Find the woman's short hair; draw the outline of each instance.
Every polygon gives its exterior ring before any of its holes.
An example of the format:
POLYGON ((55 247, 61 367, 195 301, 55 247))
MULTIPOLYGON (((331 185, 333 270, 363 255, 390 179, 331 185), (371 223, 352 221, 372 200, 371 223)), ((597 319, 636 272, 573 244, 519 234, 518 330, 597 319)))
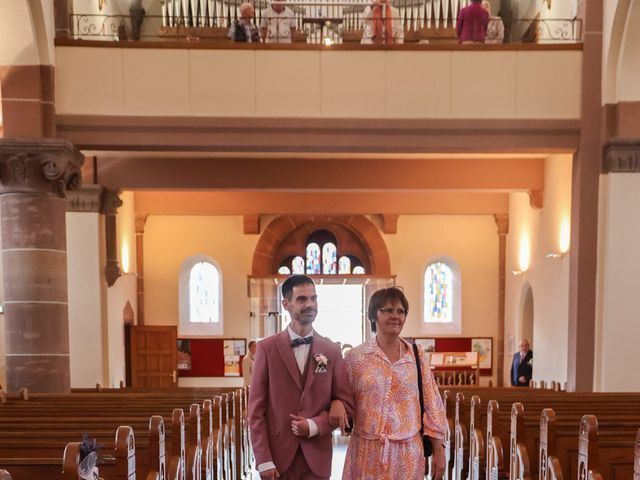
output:
POLYGON ((377 291, 370 297, 367 314, 372 330, 375 334, 376 330, 377 311, 386 304, 394 304, 399 301, 408 314, 409 308, 408 300, 401 289, 397 287, 389 287, 377 291))

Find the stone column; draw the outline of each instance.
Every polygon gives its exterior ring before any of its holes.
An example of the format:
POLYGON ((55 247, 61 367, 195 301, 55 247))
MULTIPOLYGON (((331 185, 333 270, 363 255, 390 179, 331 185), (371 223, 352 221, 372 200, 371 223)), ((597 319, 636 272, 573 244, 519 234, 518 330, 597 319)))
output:
POLYGON ((109 287, 113 286, 118 278, 123 274, 118 262, 117 226, 116 221, 117 210, 123 203, 119 196, 120 192, 109 191, 105 191, 103 197, 103 212, 105 216, 106 254, 107 258, 105 269, 105 278, 109 287))
POLYGON ((507 236, 509 229, 509 218, 508 214, 495 214, 494 217, 497 227, 497 231, 499 238, 499 276, 498 280, 499 286, 498 323, 497 354, 497 386, 502 387, 504 383, 504 343, 505 321, 505 300, 506 278, 506 264, 507 236))
POLYGON ((137 284, 137 300, 138 320, 137 324, 142 327, 145 323, 144 308, 144 255, 143 248, 144 228, 149 214, 144 213, 137 213, 135 216, 135 227, 136 249, 136 262, 137 284))
POLYGON ((68 142, 55 139, 0 139, 0 217, 2 252, 2 269, 4 293, 7 391, 14 391, 24 387, 33 392, 69 392, 70 384, 65 213, 65 193, 68 188, 78 188, 81 182, 80 167, 85 157, 68 142))

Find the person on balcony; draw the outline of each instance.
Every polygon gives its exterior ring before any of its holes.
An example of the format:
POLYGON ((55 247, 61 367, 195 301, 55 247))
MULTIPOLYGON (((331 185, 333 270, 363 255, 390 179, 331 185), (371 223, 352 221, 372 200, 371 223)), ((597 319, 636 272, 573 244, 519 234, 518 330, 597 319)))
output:
POLYGON ((266 43, 291 43, 295 36, 296 26, 296 22, 294 16, 294 12, 281 1, 271 3, 263 12, 261 26, 261 35, 266 43))
POLYGON ((504 39, 504 24, 500 16, 495 16, 491 14, 491 3, 487 0, 482 0, 482 6, 489 14, 489 21, 486 32, 485 43, 490 44, 499 44, 503 43, 504 39))
POLYGON ((254 9, 251 3, 246 2, 241 4, 239 8, 240 18, 232 23, 229 30, 228 37, 232 40, 237 42, 254 43, 260 43, 260 33, 256 25, 254 25, 252 21, 254 16, 254 9))
POLYGON ((460 11, 457 21, 456 28, 458 38, 460 43, 485 43, 485 39, 489 20, 489 13, 481 6, 481 0, 471 0, 471 3, 460 11))
POLYGON ((372 5, 366 7, 363 13, 363 19, 365 27, 361 41, 361 44, 402 44, 404 41, 404 30, 399 10, 391 5, 390 0, 374 0, 372 5))

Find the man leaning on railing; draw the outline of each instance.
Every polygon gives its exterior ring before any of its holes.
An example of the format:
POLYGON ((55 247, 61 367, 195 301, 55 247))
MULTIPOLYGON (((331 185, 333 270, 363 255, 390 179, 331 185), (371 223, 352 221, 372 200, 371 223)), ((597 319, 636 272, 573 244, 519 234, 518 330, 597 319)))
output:
POLYGON ((266 43, 291 43, 295 35, 296 25, 293 11, 284 5, 283 1, 271 2, 263 12, 260 33, 266 43))
POLYGON ((254 43, 260 43, 260 34, 257 26, 252 23, 252 20, 254 16, 254 9, 251 3, 246 2, 241 4, 239 8, 240 18, 232 23, 229 30, 228 37, 232 40, 237 42, 254 43))

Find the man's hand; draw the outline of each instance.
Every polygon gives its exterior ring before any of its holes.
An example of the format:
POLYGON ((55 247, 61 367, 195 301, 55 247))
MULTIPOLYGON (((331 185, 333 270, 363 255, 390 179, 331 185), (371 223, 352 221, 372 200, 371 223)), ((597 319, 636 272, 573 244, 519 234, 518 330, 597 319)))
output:
POLYGON ((443 477, 446 465, 445 454, 445 450, 442 439, 437 439, 431 438, 432 445, 433 451, 433 455, 431 463, 431 480, 441 480, 443 477))
POLYGON ((276 468, 273 468, 260 472, 260 478, 263 480, 274 480, 280 477, 279 473, 276 468))
POLYGON ((309 431, 309 424, 306 418, 290 414, 291 420, 292 418, 291 426, 293 434, 297 436, 308 437, 310 432, 309 431))
POLYGON ((330 407, 329 414, 329 422, 331 426, 335 428, 338 427, 344 431, 349 425, 348 417, 343 402, 340 400, 333 400, 330 407))
POLYGON ((525 378, 524 376, 520 376, 519 379, 519 383, 525 383, 525 378))

